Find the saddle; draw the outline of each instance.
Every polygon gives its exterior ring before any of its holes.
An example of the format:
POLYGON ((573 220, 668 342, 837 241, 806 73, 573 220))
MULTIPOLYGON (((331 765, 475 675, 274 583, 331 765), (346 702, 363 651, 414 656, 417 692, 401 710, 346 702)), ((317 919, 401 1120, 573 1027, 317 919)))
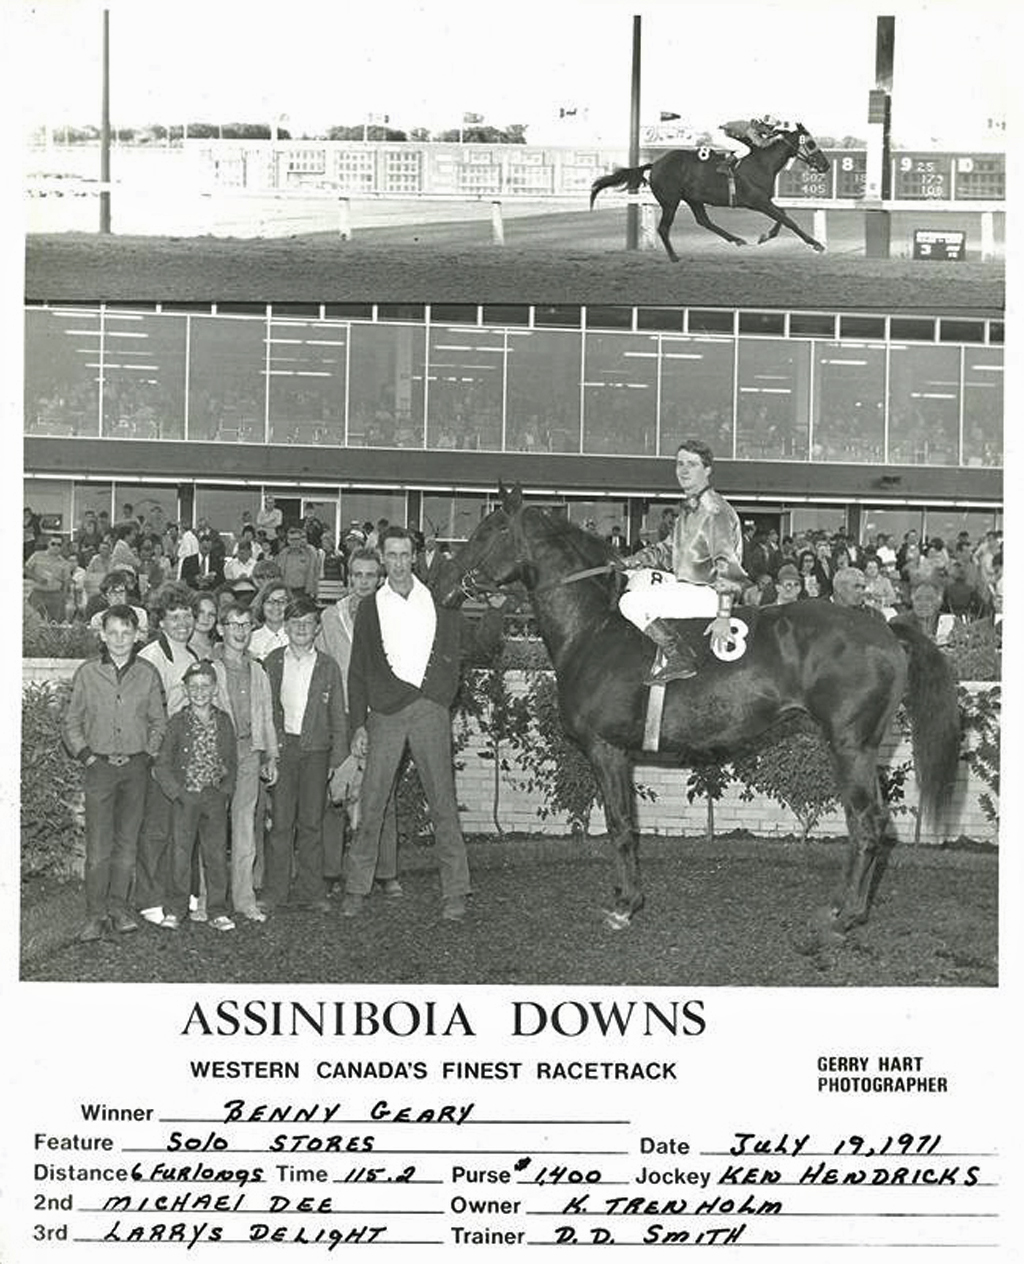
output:
MULTIPOLYGON (((758 607, 735 606, 730 617, 738 634, 734 647, 737 652, 725 660, 718 658, 711 649, 709 636, 705 635, 709 622, 707 618, 666 620, 681 641, 689 645, 693 652, 697 670, 694 680, 699 681, 704 673, 714 665, 725 671, 735 662, 742 662, 751 638, 755 633, 761 612, 758 607)), ((647 695, 642 746, 643 751, 655 753, 659 750, 660 737, 667 684, 650 684, 646 691, 647 695)), ((656 662, 662 653, 659 649, 656 654, 656 662)))
POLYGON ((693 650, 698 671, 698 679, 705 669, 716 664, 727 669, 734 663, 742 663, 755 632, 762 612, 758 607, 737 605, 733 609, 730 617, 733 622, 744 625, 736 629, 739 634, 735 643, 735 653, 726 658, 720 658, 711 650, 711 638, 705 632, 711 620, 707 618, 679 619, 666 619, 680 640, 693 650))

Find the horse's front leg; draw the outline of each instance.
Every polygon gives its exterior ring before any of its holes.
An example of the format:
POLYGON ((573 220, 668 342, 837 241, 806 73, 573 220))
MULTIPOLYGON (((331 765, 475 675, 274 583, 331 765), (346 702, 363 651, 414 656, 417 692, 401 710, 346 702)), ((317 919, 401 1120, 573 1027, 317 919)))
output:
POLYGON ((605 910, 606 926, 619 931, 629 926, 633 915, 642 907, 644 900, 640 883, 637 834, 635 819, 635 797, 630 759, 624 752, 595 736, 590 739, 586 752, 594 772, 604 806, 607 826, 616 868, 616 889, 613 907, 605 910))
POLYGON ((703 202, 686 201, 698 224, 708 230, 713 232, 733 244, 742 246, 747 244, 745 240, 722 228, 709 219, 703 202))
MULTIPOLYGON (((784 225, 818 252, 825 252, 825 246, 803 230, 794 220, 769 199, 755 201, 751 199, 749 203, 750 208, 763 214, 775 221, 776 227, 768 236, 774 236, 778 231, 778 226, 784 225)), ((768 238, 762 237, 762 242, 768 238)))

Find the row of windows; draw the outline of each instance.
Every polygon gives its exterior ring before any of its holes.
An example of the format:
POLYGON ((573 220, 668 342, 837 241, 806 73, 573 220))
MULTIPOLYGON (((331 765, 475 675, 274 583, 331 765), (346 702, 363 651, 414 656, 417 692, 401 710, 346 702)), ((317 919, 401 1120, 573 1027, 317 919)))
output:
MULTIPOLYGON (((108 514, 112 523, 122 519, 128 504, 133 515, 158 526, 183 520, 185 500, 193 505, 193 521, 205 517, 218 532, 237 534, 245 521, 254 521, 266 492, 273 494, 286 522, 297 522, 312 508, 334 540, 353 523, 377 522, 382 517, 392 523, 413 525, 445 541, 464 541, 479 522, 495 505, 494 496, 485 493, 436 491, 399 492, 370 488, 343 488, 308 485, 238 486, 196 483, 185 485, 115 481, 87 481, 29 477, 24 482, 24 504, 42 517, 47 530, 72 532, 87 511, 108 514)), ((990 529, 1002 526, 1000 509, 929 506, 861 505, 859 509, 861 540, 867 541, 883 531, 900 539, 908 529, 949 540, 965 529, 976 542, 990 529)), ((781 533, 846 530, 850 522, 845 505, 745 503, 734 495, 730 499, 742 516, 776 525, 781 533)), ((571 520, 607 536, 616 528, 628 533, 630 503, 625 496, 594 497, 554 495, 526 497, 563 511, 571 520)), ((676 498, 645 499, 646 512, 640 519, 640 530, 656 531, 665 505, 676 503, 676 498)))
POLYGON ((1003 358, 1001 346, 858 341, 449 325, 394 325, 345 321, 41 308, 26 311, 25 431, 30 435, 351 447, 455 449, 652 456, 672 452, 683 434, 702 434, 719 456, 740 459, 997 467, 1002 464, 1003 358))

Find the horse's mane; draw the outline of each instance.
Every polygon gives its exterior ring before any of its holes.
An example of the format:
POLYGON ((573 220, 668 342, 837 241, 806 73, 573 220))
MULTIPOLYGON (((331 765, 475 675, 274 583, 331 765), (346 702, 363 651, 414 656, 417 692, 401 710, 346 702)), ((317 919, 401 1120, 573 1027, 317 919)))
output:
POLYGON ((597 566, 612 559, 616 554, 614 549, 604 538, 546 510, 538 509, 548 529, 549 538, 563 541, 572 548, 586 566, 597 566))

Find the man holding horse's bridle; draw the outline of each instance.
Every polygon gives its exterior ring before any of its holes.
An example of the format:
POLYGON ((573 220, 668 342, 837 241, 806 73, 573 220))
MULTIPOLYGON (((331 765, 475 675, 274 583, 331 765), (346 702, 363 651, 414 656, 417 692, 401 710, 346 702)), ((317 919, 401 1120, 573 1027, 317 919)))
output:
POLYGON ((713 651, 726 651, 732 640, 731 613, 733 600, 749 581, 742 567, 742 536, 739 518, 729 503, 710 484, 714 461, 712 450, 699 439, 685 439, 676 451, 676 477, 684 496, 671 535, 623 560, 622 569, 629 571, 650 570, 645 584, 638 575, 620 601, 621 612, 664 651, 664 661, 659 669, 656 662, 646 683, 659 684, 696 675, 696 656, 692 647, 679 638, 670 620, 714 616, 707 629, 713 651), (665 582, 664 572, 669 572, 673 578, 665 582))

